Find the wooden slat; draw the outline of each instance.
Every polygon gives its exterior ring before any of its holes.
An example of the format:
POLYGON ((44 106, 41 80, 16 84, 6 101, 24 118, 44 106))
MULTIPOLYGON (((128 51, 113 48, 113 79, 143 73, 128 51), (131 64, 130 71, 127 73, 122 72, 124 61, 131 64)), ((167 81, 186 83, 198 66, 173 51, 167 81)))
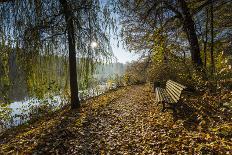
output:
POLYGON ((165 97, 165 101, 169 103, 174 103, 175 102, 164 88, 163 93, 165 97))
POLYGON ((168 80, 166 83, 166 89, 165 89, 158 87, 155 89, 156 95, 156 101, 159 102, 166 101, 164 102, 173 103, 177 103, 180 98, 182 91, 182 90, 186 88, 186 87, 178 83, 171 80, 168 80))
POLYGON ((160 102, 164 101, 163 88, 160 88, 160 92, 159 90, 160 96, 160 100, 161 98, 160 102))
POLYGON ((158 92, 157 88, 155 88, 156 100, 158 103, 158 92))
POLYGON ((164 90, 163 88, 162 93, 164 97, 164 101, 169 102, 170 102, 168 98, 167 97, 167 93, 165 92, 165 88, 164 90))
POLYGON ((163 101, 162 100, 162 97, 160 91, 161 88, 158 88, 158 90, 159 102, 163 101))
POLYGON ((178 86, 173 83, 168 82, 166 85, 166 87, 169 86, 169 87, 173 87, 173 89, 174 89, 179 92, 180 92, 184 89, 183 88, 178 86))
POLYGON ((174 100, 176 101, 174 102, 178 102, 178 100, 179 100, 183 89, 187 88, 186 87, 180 84, 178 84, 178 83, 171 80, 168 80, 166 86, 167 91, 169 94, 173 99, 174 100))
POLYGON ((173 83, 170 83, 170 82, 166 84, 166 88, 169 88, 172 92, 173 90, 173 93, 177 95, 179 98, 181 94, 183 89, 185 88, 183 88, 178 86, 173 83))
POLYGON ((166 85, 166 89, 168 89, 175 93, 177 96, 181 96, 180 95, 183 89, 177 89, 171 85, 166 85))
POLYGON ((167 92, 175 102, 175 103, 179 100, 179 96, 178 96, 172 91, 168 88, 167 89, 166 88, 167 92))
POLYGON ((155 89, 156 93, 156 101, 159 102, 159 88, 157 88, 155 89))
POLYGON ((180 97, 183 89, 179 90, 178 90, 174 87, 170 86, 172 85, 168 85, 167 84, 166 89, 170 91, 168 91, 171 95, 172 93, 174 97, 175 95, 175 97, 178 101, 180 97))
POLYGON ((163 93, 163 89, 161 87, 160 92, 162 99, 162 101, 165 101, 165 97, 163 93))
POLYGON ((157 102, 161 102, 162 101, 162 97, 161 90, 163 88, 158 87, 154 90, 156 90, 156 98, 157 102))
POLYGON ((175 85, 184 89, 188 88, 187 87, 176 82, 171 80, 166 81, 174 84, 175 84, 175 85))
POLYGON ((167 83, 166 85, 166 89, 168 86, 171 90, 175 91, 176 94, 180 94, 181 93, 183 89, 179 87, 175 87, 177 86, 171 83, 167 83))
POLYGON ((166 82, 172 85, 173 85, 179 89, 184 88, 186 87, 178 83, 171 80, 169 80, 166 82))
POLYGON ((164 99, 166 98, 164 93, 164 89, 160 89, 162 90, 160 91, 163 98, 163 101, 167 101, 164 99))

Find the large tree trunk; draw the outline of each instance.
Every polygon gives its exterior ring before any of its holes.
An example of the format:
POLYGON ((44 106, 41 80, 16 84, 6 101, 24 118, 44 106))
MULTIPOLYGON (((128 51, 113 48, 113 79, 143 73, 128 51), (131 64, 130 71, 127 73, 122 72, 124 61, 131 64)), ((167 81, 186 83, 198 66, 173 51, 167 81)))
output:
POLYGON ((197 34, 196 36, 195 24, 193 20, 186 2, 184 1, 186 0, 179 0, 179 2, 182 12, 183 28, 186 34, 190 45, 190 49, 192 61, 196 66, 201 67, 202 67, 203 64, 202 61, 200 54, 200 49, 198 41, 197 34))
POLYGON ((80 106, 80 103, 78 95, 78 91, 77 76, 76 58, 75 40, 74 28, 72 11, 71 10, 70 5, 68 5, 67 0, 60 0, 60 3, 63 9, 64 17, 65 15, 66 26, 68 34, 69 55, 69 65, 70 81, 71 99, 71 107, 72 109, 77 108, 80 106))

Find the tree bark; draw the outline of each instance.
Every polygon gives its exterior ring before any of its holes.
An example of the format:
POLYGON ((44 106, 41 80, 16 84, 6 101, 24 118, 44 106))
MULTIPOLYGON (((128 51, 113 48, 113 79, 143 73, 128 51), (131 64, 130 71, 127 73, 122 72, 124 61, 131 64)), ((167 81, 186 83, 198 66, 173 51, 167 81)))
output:
POLYGON ((200 54, 200 49, 198 41, 197 34, 196 36, 195 24, 193 20, 192 16, 185 0, 179 0, 179 2, 182 12, 183 28, 187 36, 190 46, 191 57, 192 61, 196 66, 201 67, 203 66, 202 60, 200 54))
POLYGON ((72 12, 70 6, 67 2, 67 0, 59 0, 61 5, 63 9, 63 12, 65 17, 66 25, 68 36, 69 54, 69 64, 70 82, 71 100, 71 107, 72 109, 80 107, 80 102, 78 94, 78 90, 77 75, 76 56, 75 41, 74 26, 73 21, 73 17, 72 12))
MULTIPOLYGON (((214 29, 213 20, 214 16, 213 11, 213 3, 211 3, 210 11, 211 15, 210 13, 211 17, 211 24, 210 22, 211 28, 211 46, 210 50, 211 64, 211 73, 212 75, 215 71, 214 55, 213 51, 214 49, 214 31, 213 33, 214 29)), ((214 0, 210 0, 212 1, 214 0)))
POLYGON ((204 48, 204 67, 206 67, 207 63, 207 49, 208 35, 208 16, 209 12, 208 14, 208 8, 206 8, 206 18, 205 33, 204 48))

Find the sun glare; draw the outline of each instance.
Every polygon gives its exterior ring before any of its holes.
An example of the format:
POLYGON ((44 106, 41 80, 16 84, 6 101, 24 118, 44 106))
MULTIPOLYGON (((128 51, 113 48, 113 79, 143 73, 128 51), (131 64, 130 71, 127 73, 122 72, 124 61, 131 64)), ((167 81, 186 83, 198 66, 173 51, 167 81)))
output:
POLYGON ((98 46, 97 42, 92 42, 91 44, 91 48, 96 48, 98 46))

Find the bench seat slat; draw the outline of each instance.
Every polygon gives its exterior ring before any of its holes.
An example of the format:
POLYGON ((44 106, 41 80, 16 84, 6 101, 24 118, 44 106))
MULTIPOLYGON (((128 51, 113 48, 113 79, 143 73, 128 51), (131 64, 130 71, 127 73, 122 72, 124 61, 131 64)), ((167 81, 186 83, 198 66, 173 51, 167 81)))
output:
POLYGON ((168 89, 173 92, 174 92, 175 95, 179 97, 182 91, 183 90, 179 90, 174 87, 170 85, 168 85, 167 84, 166 89, 168 89))
POLYGON ((168 83, 167 82, 166 87, 170 87, 176 91, 180 93, 182 93, 180 92, 184 89, 182 87, 178 87, 178 86, 172 83, 168 83))
POLYGON ((158 88, 155 88, 156 100, 156 102, 159 102, 159 99, 158 88))
POLYGON ((165 89, 160 87, 156 87, 155 89, 156 97, 156 101, 159 102, 173 103, 177 103, 180 99, 182 91, 186 88, 186 87, 178 83, 171 80, 169 80, 166 83, 166 85, 165 89))
POLYGON ((158 102, 162 102, 162 98, 161 94, 160 90, 161 92, 161 88, 159 87, 158 87, 154 90, 156 90, 156 101, 158 102))
POLYGON ((160 102, 160 97, 159 90, 160 92, 159 87, 155 89, 156 93, 156 96, 157 102, 160 102))
POLYGON ((175 99, 174 101, 173 99, 169 94, 167 91, 168 90, 163 89, 163 93, 165 97, 165 101, 169 103, 175 103, 175 99))
POLYGON ((183 91, 177 90, 171 86, 169 84, 168 86, 167 84, 166 89, 171 96, 177 100, 179 100, 179 99, 181 95, 181 92, 183 91))
POLYGON ((158 88, 160 87, 156 88, 156 96, 157 94, 156 100, 157 102, 161 102, 165 101, 166 102, 173 103, 174 101, 170 96, 166 90, 162 88, 158 88))
POLYGON ((160 90, 161 98, 162 96, 162 101, 165 101, 165 98, 162 87, 160 90))
POLYGON ((180 83, 178 86, 176 83, 176 82, 169 80, 166 85, 166 89, 169 89, 171 93, 172 94, 178 98, 176 98, 178 101, 183 90, 184 89, 187 87, 181 85, 180 87, 180 83))
POLYGON ((177 87, 176 86, 169 83, 166 85, 166 90, 168 88, 172 91, 178 96, 182 93, 183 88, 177 87))
POLYGON ((165 101, 165 94, 163 93, 164 89, 162 87, 161 90, 161 97, 162 99, 160 100, 165 101))
POLYGON ((183 88, 181 89, 186 89, 186 86, 180 84, 174 81, 170 80, 168 80, 167 83, 170 83, 176 85, 176 87, 183 88))
POLYGON ((162 88, 159 88, 159 93, 158 91, 159 95, 159 102, 162 102, 163 100, 163 98, 161 92, 162 88))
POLYGON ((178 96, 172 91, 168 88, 166 90, 167 92, 175 102, 178 102, 179 98, 179 96, 178 96))

